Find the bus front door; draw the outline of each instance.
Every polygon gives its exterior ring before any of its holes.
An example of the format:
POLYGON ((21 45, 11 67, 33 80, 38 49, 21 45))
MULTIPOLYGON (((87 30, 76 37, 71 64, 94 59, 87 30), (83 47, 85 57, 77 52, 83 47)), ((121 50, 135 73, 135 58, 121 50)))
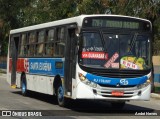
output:
POLYGON ((73 95, 72 94, 72 79, 75 79, 76 61, 75 63, 76 58, 75 53, 76 46, 75 31, 75 27, 74 29, 72 28, 68 28, 68 32, 67 30, 68 33, 66 45, 65 60, 65 67, 64 71, 65 71, 64 75, 65 81, 64 80, 65 84, 64 82, 65 86, 65 94, 69 96, 73 95))
POLYGON ((12 61, 11 66, 11 85, 14 89, 16 86, 16 74, 17 64, 18 52, 19 40, 19 36, 14 36, 16 37, 12 37, 11 40, 11 45, 10 43, 11 47, 10 49, 11 55, 11 63, 12 61))

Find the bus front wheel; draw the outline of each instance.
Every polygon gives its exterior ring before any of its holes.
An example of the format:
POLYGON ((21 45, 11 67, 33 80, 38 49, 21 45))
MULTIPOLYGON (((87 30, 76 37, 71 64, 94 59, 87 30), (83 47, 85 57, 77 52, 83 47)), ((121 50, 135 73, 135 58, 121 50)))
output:
POLYGON ((26 80, 25 75, 22 75, 21 86, 21 92, 23 96, 26 96, 27 94, 27 84, 26 80))
POLYGON ((63 89, 62 85, 59 85, 57 89, 57 99, 59 106, 64 107, 66 106, 66 98, 64 96, 64 87, 63 89))

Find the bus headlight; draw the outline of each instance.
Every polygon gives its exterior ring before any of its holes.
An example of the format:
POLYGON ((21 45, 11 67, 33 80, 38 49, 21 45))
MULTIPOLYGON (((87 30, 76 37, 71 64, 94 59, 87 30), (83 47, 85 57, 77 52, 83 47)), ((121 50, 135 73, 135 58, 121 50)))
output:
POLYGON ((81 73, 79 73, 79 77, 82 82, 86 80, 87 80, 85 76, 81 73))
POLYGON ((91 87, 96 88, 97 86, 97 84, 93 82, 88 80, 82 73, 78 73, 79 77, 80 80, 85 84, 90 86, 91 87))
POLYGON ((145 88, 147 86, 151 83, 150 78, 145 82, 145 83, 137 86, 139 90, 140 89, 145 88))

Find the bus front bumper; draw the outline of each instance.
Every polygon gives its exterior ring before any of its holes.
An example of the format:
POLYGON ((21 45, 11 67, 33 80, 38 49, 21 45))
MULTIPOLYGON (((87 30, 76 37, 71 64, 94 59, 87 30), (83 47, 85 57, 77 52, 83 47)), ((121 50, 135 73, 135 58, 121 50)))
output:
POLYGON ((136 85, 136 87, 118 88, 104 87, 98 86, 97 88, 93 88, 89 86, 85 85, 85 84, 80 82, 77 86, 77 90, 76 99, 97 99, 104 100, 119 101, 119 100, 123 101, 136 100, 149 100, 150 98, 151 89, 151 85, 150 84, 147 86, 143 88, 139 89, 138 89, 136 85), (119 95, 117 96, 112 93, 113 91, 122 92, 123 94, 124 95, 119 95))

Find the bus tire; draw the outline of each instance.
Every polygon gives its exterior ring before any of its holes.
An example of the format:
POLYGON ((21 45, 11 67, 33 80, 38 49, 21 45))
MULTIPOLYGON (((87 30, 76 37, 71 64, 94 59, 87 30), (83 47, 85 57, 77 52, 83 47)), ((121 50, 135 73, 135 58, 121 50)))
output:
POLYGON ((111 103, 113 108, 117 109, 121 109, 125 106, 125 102, 113 102, 111 103))
POLYGON ((21 92, 23 96, 26 96, 27 94, 27 84, 25 75, 22 75, 21 82, 21 92))
POLYGON ((59 85, 57 89, 57 94, 56 92, 57 97, 57 101, 59 105, 59 106, 64 107, 66 106, 66 98, 64 96, 64 90, 62 86, 63 85, 59 85))

